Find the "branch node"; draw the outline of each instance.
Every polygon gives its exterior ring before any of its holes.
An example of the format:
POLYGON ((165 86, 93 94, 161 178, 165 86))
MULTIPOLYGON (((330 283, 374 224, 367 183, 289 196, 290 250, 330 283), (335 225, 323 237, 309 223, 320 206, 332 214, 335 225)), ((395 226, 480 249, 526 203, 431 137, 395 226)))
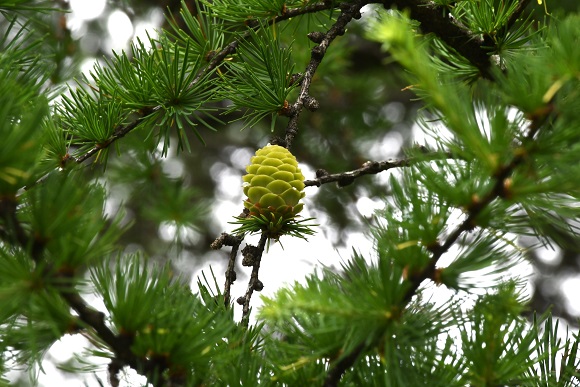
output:
POLYGON ((513 186, 513 182, 512 178, 508 177, 504 179, 503 178, 503 183, 500 189, 500 191, 499 196, 505 199, 511 199, 513 196, 513 192, 512 190, 513 186))
POLYGON ((308 95, 303 98, 303 103, 306 108, 310 111, 313 112, 319 109, 320 105, 318 101, 314 98, 308 95))
POLYGON ((254 290, 259 292, 263 290, 264 286, 262 282, 263 281, 257 280, 254 282, 253 287, 254 290))
POLYGON ((320 45, 316 45, 318 46, 313 47, 311 51, 312 59, 317 60, 319 61, 323 59, 325 52, 325 51, 320 45))
POLYGON ((295 74, 291 74, 289 80, 288 85, 291 86, 296 84, 299 86, 301 86, 303 77, 303 74, 301 73, 293 73, 295 74))
POLYGON ((321 32, 317 31, 315 31, 308 33, 307 36, 312 42, 319 44, 322 42, 325 36, 325 34, 321 32))
POLYGON ((329 172, 324 169, 319 169, 317 170, 316 171, 316 177, 319 178, 329 175, 329 172))
POLYGON ((241 240, 241 236, 231 235, 227 233, 223 233, 210 244, 211 249, 216 250, 217 250, 221 249, 224 245, 227 246, 233 246, 240 242, 241 240))
POLYGON ((242 265, 248 267, 253 266, 255 263, 257 258, 260 254, 260 253, 259 249, 255 246, 249 245, 248 243, 241 251, 241 252, 243 256, 242 265))
POLYGON ((235 282, 237 278, 237 274, 235 270, 231 270, 226 272, 226 276, 227 280, 231 283, 235 282))

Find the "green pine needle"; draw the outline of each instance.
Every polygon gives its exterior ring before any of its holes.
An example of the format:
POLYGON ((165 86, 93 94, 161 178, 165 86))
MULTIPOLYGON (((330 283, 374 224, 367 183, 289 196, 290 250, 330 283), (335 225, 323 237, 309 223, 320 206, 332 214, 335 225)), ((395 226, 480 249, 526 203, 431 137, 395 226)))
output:
POLYGON ((314 235, 316 231, 311 228, 319 224, 305 224, 305 223, 314 219, 315 218, 308 218, 299 220, 293 219, 287 219, 279 218, 277 222, 275 223, 268 219, 263 214, 259 217, 251 215, 251 216, 245 218, 241 217, 235 217, 236 221, 228 223, 240 225, 233 233, 240 234, 250 233, 251 234, 262 232, 267 232, 269 238, 278 240, 283 235, 288 235, 304 239, 306 239, 306 235, 314 235))

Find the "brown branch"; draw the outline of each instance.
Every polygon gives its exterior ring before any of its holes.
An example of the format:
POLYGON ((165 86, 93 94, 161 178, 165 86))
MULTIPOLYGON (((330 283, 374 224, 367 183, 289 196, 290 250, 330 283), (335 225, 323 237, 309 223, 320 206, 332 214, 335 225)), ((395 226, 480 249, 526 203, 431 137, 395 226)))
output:
POLYGON ((414 157, 405 158, 397 160, 375 161, 368 161, 364 163, 362 167, 351 171, 333 174, 329 174, 324 170, 317 170, 317 179, 308 180, 304 181, 305 186, 315 186, 319 187, 324 184, 336 182, 339 187, 343 187, 352 184, 356 178, 366 175, 375 174, 395 168, 407 167, 418 161, 432 160, 445 158, 450 159, 456 159, 458 158, 449 152, 443 153, 438 153, 435 152, 426 154, 426 156, 420 158, 414 157))
POLYGON ((525 9, 529 4, 532 0, 520 0, 516 8, 512 14, 510 16, 504 28, 507 30, 511 29, 517 20, 521 15, 525 9))
POLYGON ((364 344, 360 344, 345 356, 340 358, 340 359, 329 371, 326 377, 324 382, 323 387, 336 387, 339 383, 342 376, 356 361, 366 346, 364 344))
POLYGON ((491 65, 490 54, 493 49, 488 46, 480 37, 475 35, 470 31, 454 22, 452 18, 448 17, 445 7, 439 6, 434 3, 421 0, 385 0, 383 3, 386 9, 394 5, 401 9, 409 9, 411 18, 421 22, 420 28, 425 33, 433 33, 477 67, 483 77, 491 79, 492 77, 490 70, 491 65))
POLYGON ((263 231, 258 247, 247 245, 242 251, 244 256, 244 260, 249 261, 247 265, 252 265, 252 270, 245 296, 237 298, 237 303, 243 305, 242 325, 248 328, 250 313, 250 301, 254 291, 261 291, 263 288, 263 283, 258 279, 261 260, 268 238, 267 233, 263 231))
POLYGON ((229 307, 231 296, 231 287, 237 278, 237 274, 235 270, 235 263, 239 247, 244 238, 243 235, 237 236, 231 235, 223 232, 211 245, 210 247, 215 250, 221 249, 225 245, 232 247, 229 258, 227 268, 225 274, 226 280, 224 286, 224 303, 226 307, 229 307))
MULTIPOLYGON (((133 356, 128 356, 127 352, 129 352, 129 345, 115 335, 105 323, 105 315, 102 313, 88 306, 82 297, 70 286, 64 286, 60 289, 60 295, 78 315, 80 320, 84 322, 86 326, 91 328, 96 332, 98 337, 112 349, 117 355, 122 354, 121 358, 127 359, 133 356)), ((132 366, 136 365, 135 359, 131 359, 128 363, 132 366)))
POLYGON ((360 9, 369 2, 359 0, 352 3, 340 3, 341 13, 331 28, 325 33, 316 38, 317 45, 312 48, 311 53, 311 58, 303 74, 301 81, 301 87, 299 95, 296 101, 290 108, 290 118, 286 130, 284 142, 284 146, 289 149, 298 131, 298 120, 304 106, 311 111, 318 109, 318 102, 309 95, 310 86, 315 73, 323 58, 329 46, 335 38, 344 34, 347 25, 353 18, 358 20, 361 16, 360 9))
POLYGON ((112 351, 114 355, 109 366, 109 377, 113 385, 117 379, 116 374, 125 366, 129 366, 141 374, 147 377, 148 381, 155 381, 155 385, 160 387, 166 385, 166 381, 162 379, 158 379, 169 366, 164 362, 161 362, 155 359, 146 359, 135 356, 131 350, 131 346, 133 341, 133 336, 123 335, 117 335, 105 324, 105 315, 89 306, 76 290, 70 283, 73 278, 68 278, 69 281, 62 282, 62 286, 58 289, 61 296, 78 315, 78 317, 88 328, 93 330, 98 338, 104 342, 112 351))

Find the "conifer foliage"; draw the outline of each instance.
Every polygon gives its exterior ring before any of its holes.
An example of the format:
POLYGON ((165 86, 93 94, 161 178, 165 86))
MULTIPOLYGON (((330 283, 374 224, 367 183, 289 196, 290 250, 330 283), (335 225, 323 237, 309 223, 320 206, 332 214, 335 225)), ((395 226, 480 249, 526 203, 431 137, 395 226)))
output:
MULTIPOLYGON (((20 0, 0 3, 0 372, 0 384, 8 384, 7 373, 15 369, 28 369, 34 383, 49 348, 66 334, 88 337, 87 353, 106 359, 109 385, 121 386, 122 371, 131 368, 156 386, 576 386, 580 384, 579 338, 548 313, 533 310, 528 303, 525 279, 516 274, 530 247, 549 246, 579 247, 580 191, 580 14, 550 15, 540 24, 529 12, 544 13, 544 7, 529 0, 344 0, 205 0, 182 2, 180 13, 167 13, 166 28, 97 64, 89 74, 63 85, 63 69, 73 53, 43 32, 67 2, 20 0), (401 75, 421 107, 416 118, 430 146, 408 146, 400 159, 364 162, 359 168, 330 173, 322 169, 306 179, 297 163, 306 117, 316 117, 325 97, 324 80, 327 75, 340 87, 342 74, 331 69, 351 32, 381 47, 384 56, 399 66, 401 75), (248 198, 227 221, 239 224, 219 235, 210 247, 230 257, 223 287, 208 265, 194 292, 170 265, 153 264, 145 252, 129 250, 118 238, 133 227, 126 213, 106 211, 110 197, 109 176, 142 193, 147 218, 185 228, 193 226, 213 202, 162 172, 157 162, 176 150, 195 153, 210 135, 218 137, 229 122, 253 133, 255 155, 238 187, 248 198), (365 227, 375 253, 354 252, 339 268, 323 268, 263 299, 263 306, 252 309, 253 297, 269 280, 260 274, 261 259, 274 259, 267 244, 322 236, 310 219, 300 219, 305 187, 321 187, 320 197, 379 173, 388 174, 382 208, 365 227), (251 269, 244 295, 231 294, 240 262, 251 269), (144 180, 154 180, 162 189, 146 191, 144 180), (246 240, 250 232, 262 235, 256 246, 246 240), (536 242, 522 248, 520 236, 536 242), (125 173, 111 163, 126 163, 125 173), (241 322, 233 316, 238 307, 242 313, 241 322), (441 289, 446 297, 431 297, 441 289)), ((316 169, 325 162, 321 159, 306 161, 316 169)), ((340 125, 331 133, 340 138, 340 125)))

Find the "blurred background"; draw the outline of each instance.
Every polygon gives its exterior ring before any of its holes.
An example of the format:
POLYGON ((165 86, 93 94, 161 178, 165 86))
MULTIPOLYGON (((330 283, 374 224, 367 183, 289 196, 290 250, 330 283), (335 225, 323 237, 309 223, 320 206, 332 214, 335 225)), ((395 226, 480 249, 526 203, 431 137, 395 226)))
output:
MULTIPOLYGON (((148 152, 154 139, 145 139, 146 133, 135 131, 119 142, 118 152, 111 152, 107 166, 86 164, 87 172, 106 185, 110 193, 106 211, 112 215, 120 211, 125 211, 125 221, 134 223, 121 241, 129 251, 142 250, 155 261, 169 262, 175 271, 195 283, 201 270, 211 277, 210 266, 222 288, 228 250, 213 251, 208 247, 216 237, 236 227, 228 223, 242 211, 241 177, 253 153, 276 136, 283 136, 287 120, 279 116, 272 134, 269 121, 241 131, 242 123, 238 121, 219 126, 217 132, 199 128, 206 145, 201 144, 191 130, 190 135, 191 152, 177 153, 173 147, 165 158, 160 150, 152 155, 148 152)), ((377 44, 364 39, 365 17, 349 26, 348 32, 333 43, 315 77, 311 93, 321 104, 316 113, 304 112, 300 120, 300 130, 292 149, 307 179, 315 179, 315 170, 322 169, 334 173, 357 169, 366 161, 404 157, 403 148, 426 144, 423 133, 416 121, 419 105, 406 87, 400 69, 377 44)), ((273 245, 263 261, 261 278, 265 285, 264 294, 270 294, 285 283, 301 279, 319 264, 340 268, 340 262, 350 257, 353 249, 370 255, 373 243, 365 233, 376 209, 380 209, 389 194, 388 179, 390 171, 361 178, 351 185, 342 188, 332 184, 306 190, 305 217, 315 217, 320 226, 316 235, 305 241, 282 238, 282 244, 273 245)), ((55 61, 55 70, 50 82, 57 87, 84 75, 90 79, 90 72, 96 61, 105 66, 113 52, 130 51, 130 44, 138 39, 145 42, 159 30, 168 27, 164 14, 179 20, 180 0, 62 0, 45 2, 68 13, 47 13, 38 28, 40 34, 47 34, 54 43, 50 53, 55 61)), ((576 327, 580 313, 580 300, 575 295, 580 287, 580 248, 571 240, 564 248, 535 248, 528 251, 528 263, 517 269, 522 274, 531 273, 529 284, 531 309, 541 313, 551 307, 554 314, 576 327)), ((56 365, 79 364, 70 354, 80 346, 76 340, 61 340, 49 353, 44 375, 40 375, 41 384, 48 386, 77 386, 81 383, 56 370, 56 365)), ((302 72, 308 60, 311 44, 306 37, 307 32, 324 30, 317 24, 305 22, 288 34, 281 34, 288 44, 292 43, 296 72, 302 72)), ((553 16, 579 10, 577 0, 548 0, 547 9, 553 16)), ((232 295, 234 299, 244 293, 249 271, 239 265, 237 282, 232 295)), ((543 23, 546 16, 543 6, 533 1, 527 9, 531 17, 543 23)), ((13 373, 14 385, 29 385, 26 375, 13 373)), ((88 374, 84 382, 90 386, 100 385, 96 376, 88 374)), ((537 241, 529 238, 519 240, 522 247, 534 246, 537 241)), ((225 123, 241 117, 231 115, 220 117, 225 123)), ((195 10, 194 1, 186 1, 188 8, 195 10)), ((370 7, 365 10, 368 15, 374 11, 370 7)), ((245 242, 258 242, 249 237, 245 242)))

